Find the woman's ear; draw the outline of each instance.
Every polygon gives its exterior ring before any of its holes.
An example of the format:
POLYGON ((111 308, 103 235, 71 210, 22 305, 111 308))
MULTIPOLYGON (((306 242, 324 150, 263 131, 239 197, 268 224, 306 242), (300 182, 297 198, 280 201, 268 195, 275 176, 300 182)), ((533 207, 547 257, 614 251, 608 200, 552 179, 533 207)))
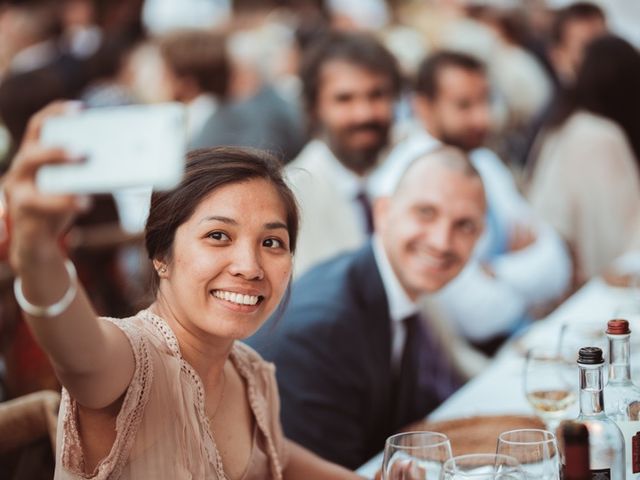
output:
POLYGON ((154 269, 155 269, 160 279, 161 278, 166 278, 168 270, 168 268, 166 264, 160 260, 154 259, 153 262, 154 269))

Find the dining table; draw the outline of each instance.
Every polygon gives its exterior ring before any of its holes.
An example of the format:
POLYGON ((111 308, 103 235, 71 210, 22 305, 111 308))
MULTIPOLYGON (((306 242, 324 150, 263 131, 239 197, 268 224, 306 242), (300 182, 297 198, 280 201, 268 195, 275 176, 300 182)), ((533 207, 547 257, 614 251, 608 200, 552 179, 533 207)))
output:
MULTIPOLYGON (((558 345, 561 333, 565 325, 586 324, 601 324, 603 336, 608 319, 617 318, 624 318, 630 321, 632 336, 631 359, 632 373, 640 368, 640 289, 636 287, 618 287, 610 285, 600 277, 596 277, 585 284, 544 319, 534 321, 524 330, 510 339, 498 352, 484 371, 471 379, 436 409, 427 416, 427 421, 439 421, 469 418, 481 416, 512 415, 535 415, 535 411, 526 398, 524 388, 524 373, 526 354, 529 349, 540 346, 558 345), (634 330, 637 331, 634 342, 634 330)), ((358 474, 371 479, 381 467, 383 456, 382 451, 356 470, 358 474)), ((575 418, 579 412, 577 402, 565 413, 565 418, 575 418)), ((576 382, 578 373, 576 364, 576 382)))

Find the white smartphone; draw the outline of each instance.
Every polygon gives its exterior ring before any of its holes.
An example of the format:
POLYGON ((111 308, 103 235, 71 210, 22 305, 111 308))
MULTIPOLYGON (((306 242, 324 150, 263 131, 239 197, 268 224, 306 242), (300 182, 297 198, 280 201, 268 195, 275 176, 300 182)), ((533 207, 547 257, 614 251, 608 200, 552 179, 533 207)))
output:
POLYGON ((81 164, 47 165, 38 170, 36 180, 39 190, 49 193, 109 193, 123 188, 147 186, 157 190, 170 189, 178 184, 183 175, 186 149, 186 112, 182 105, 175 103, 168 104, 109 107, 82 110, 76 113, 52 118, 45 122, 41 134, 41 142, 46 146, 62 147, 73 153, 85 156, 87 160, 81 164))

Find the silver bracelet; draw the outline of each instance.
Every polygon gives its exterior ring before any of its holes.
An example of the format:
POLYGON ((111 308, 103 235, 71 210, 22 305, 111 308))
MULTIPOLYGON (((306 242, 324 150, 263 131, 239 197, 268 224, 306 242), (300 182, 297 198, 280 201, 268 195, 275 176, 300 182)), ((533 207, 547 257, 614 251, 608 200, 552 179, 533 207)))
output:
POLYGON ((75 298, 77 293, 77 272, 73 264, 69 259, 65 259, 64 263, 69 279, 69 287, 61 299, 52 305, 46 306, 40 306, 32 304, 25 298, 22 287, 22 280, 19 276, 14 279, 14 293, 18 304, 23 311, 29 315, 35 317, 40 317, 49 318, 57 316, 64 312, 68 308, 75 298))

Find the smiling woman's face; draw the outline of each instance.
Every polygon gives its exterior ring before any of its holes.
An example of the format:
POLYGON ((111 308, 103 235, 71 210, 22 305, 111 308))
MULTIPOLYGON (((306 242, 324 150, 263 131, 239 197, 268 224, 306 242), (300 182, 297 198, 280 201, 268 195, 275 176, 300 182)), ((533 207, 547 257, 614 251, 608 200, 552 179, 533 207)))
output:
POLYGON ((221 338, 236 339, 246 338, 255 332, 275 309, 283 296, 290 278, 292 264, 284 203, 275 187, 265 179, 252 179, 243 182, 228 184, 217 189, 200 202, 191 217, 176 230, 171 257, 165 273, 161 273, 159 296, 172 312, 172 316, 188 330, 221 338))

